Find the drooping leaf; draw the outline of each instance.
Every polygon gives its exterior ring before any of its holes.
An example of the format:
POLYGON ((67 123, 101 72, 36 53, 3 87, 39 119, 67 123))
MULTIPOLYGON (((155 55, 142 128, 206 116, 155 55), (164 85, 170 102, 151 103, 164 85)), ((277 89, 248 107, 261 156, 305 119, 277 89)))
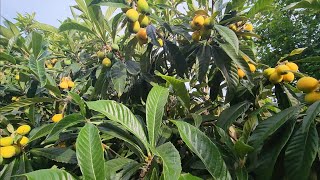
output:
POLYGON ((80 109, 81 115, 85 117, 86 116, 86 112, 84 100, 76 93, 74 92, 69 92, 68 95, 71 96, 73 101, 77 104, 78 104, 80 109))
POLYGON ((214 26, 215 28, 218 32, 225 40, 227 42, 233 47, 237 55, 239 51, 239 41, 237 35, 229 28, 225 26, 217 25, 214 26))
POLYGON ((178 46, 171 42, 166 40, 165 43, 164 49, 169 53, 169 57, 172 62, 174 62, 175 68, 176 66, 177 73, 180 77, 184 77, 184 73, 185 74, 187 69, 188 69, 187 63, 185 57, 182 53, 178 46))
POLYGON ((23 174, 20 176, 24 176, 29 180, 43 180, 44 176, 46 180, 58 180, 56 179, 63 180, 73 180, 75 179, 72 175, 67 172, 63 170, 57 169, 42 169, 40 170, 39 170, 31 172, 24 174, 23 174))
POLYGON ((147 138, 145 134, 144 129, 140 122, 134 115, 130 110, 129 108, 124 105, 111 100, 98 100, 100 101, 95 101, 87 102, 87 104, 88 108, 99 112, 103 114, 109 118, 109 119, 117 122, 124 126, 126 129, 132 133, 143 142, 146 147, 148 147, 147 144, 147 138))
POLYGON ((157 46, 160 46, 159 42, 157 40, 156 33, 156 29, 154 25, 151 24, 146 27, 147 35, 151 40, 151 43, 157 46))
POLYGON ((197 60, 199 64, 198 79, 199 82, 201 83, 206 75, 209 68, 210 61, 212 56, 211 53, 211 49, 210 45, 203 45, 200 49, 197 54, 197 60))
POLYGON ((231 176, 221 155, 218 148, 217 147, 205 134, 195 127, 185 122, 179 121, 172 121, 178 128, 180 135, 182 139, 190 149, 192 151, 199 157, 206 167, 207 170, 209 171, 213 178, 218 179, 229 179, 231 180, 231 176))
POLYGON ((181 161, 179 153, 172 143, 170 142, 168 142, 156 148, 156 155, 160 157, 162 157, 161 158, 163 162, 163 171, 164 179, 167 179, 178 180, 182 169, 181 165, 181 161))
POLYGON ((105 177, 105 170, 104 155, 101 140, 98 129, 93 124, 89 123, 87 123, 80 131, 76 141, 76 154, 79 166, 83 175, 84 179, 92 179, 103 180, 105 177))
POLYGON ((287 176, 289 179, 296 180, 306 179, 309 175, 312 165, 316 157, 319 146, 319 137, 315 126, 316 125, 312 124, 307 131, 303 131, 303 126, 300 127, 294 132, 287 145, 284 162, 285 167, 287 176))
POLYGON ((105 161, 106 174, 106 178, 109 179, 114 179, 116 175, 116 172, 122 169, 128 164, 132 162, 134 162, 134 160, 127 158, 119 157, 121 158, 112 159, 106 162, 105 161))
POLYGON ((114 86, 114 88, 117 92, 118 93, 118 97, 120 97, 123 93, 125 89, 126 83, 127 73, 125 64, 121 62, 116 62, 111 68, 111 79, 114 86))
POLYGON ((53 148, 34 148, 30 150, 31 153, 38 156, 42 156, 57 162, 68 163, 72 164, 76 164, 77 162, 76 153, 72 150, 68 148, 63 148, 55 147, 53 148))
POLYGON ((224 110, 219 117, 217 121, 217 125, 226 131, 228 131, 227 130, 233 122, 237 120, 237 118, 247 111, 250 105, 250 103, 246 101, 239 103, 230 107, 230 108, 224 110))
POLYGON ((194 176, 189 173, 184 173, 186 174, 181 174, 179 178, 179 180, 201 180, 203 179, 196 176, 194 176))
POLYGON ((164 107, 167 101, 168 95, 169 97, 169 92, 168 88, 166 88, 159 86, 154 86, 149 93, 147 98, 146 107, 146 119, 149 138, 149 143, 153 146, 155 147, 157 142, 160 130, 160 128, 164 111, 164 107))

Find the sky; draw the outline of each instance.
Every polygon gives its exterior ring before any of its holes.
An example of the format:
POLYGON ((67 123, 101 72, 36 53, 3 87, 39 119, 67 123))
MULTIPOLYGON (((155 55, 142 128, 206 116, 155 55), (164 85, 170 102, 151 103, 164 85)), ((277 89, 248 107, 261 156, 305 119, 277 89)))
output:
POLYGON ((11 21, 14 21, 14 19, 17 15, 17 11, 21 14, 36 12, 35 19, 40 22, 52 25, 59 28, 60 22, 57 20, 64 20, 68 17, 72 17, 72 15, 69 7, 76 4, 74 0, 0 0, 0 4, 1 10, 0 12, 1 16, 1 24, 3 24, 3 17, 11 21))

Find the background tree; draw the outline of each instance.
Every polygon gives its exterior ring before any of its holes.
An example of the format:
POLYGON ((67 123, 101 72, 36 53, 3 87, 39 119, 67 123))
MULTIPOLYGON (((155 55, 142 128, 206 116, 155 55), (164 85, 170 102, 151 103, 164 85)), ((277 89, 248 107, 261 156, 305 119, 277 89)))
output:
MULTIPOLYGON (((258 57, 260 57, 263 63, 273 66, 284 54, 289 54, 293 49, 300 48, 307 48, 303 53, 288 60, 296 60, 314 56, 319 56, 320 52, 320 41, 316 40, 320 38, 320 26, 319 22, 320 16, 320 12, 311 12, 305 9, 303 10, 285 10, 284 8, 288 5, 298 1, 296 0, 281 0, 274 3, 275 7, 271 9, 268 12, 255 17, 254 21, 256 25, 256 33, 262 36, 261 40, 256 41, 257 45, 258 57)), ((300 70, 309 75, 319 78, 320 76, 320 60, 318 57, 317 62, 308 62, 298 63, 300 70)))

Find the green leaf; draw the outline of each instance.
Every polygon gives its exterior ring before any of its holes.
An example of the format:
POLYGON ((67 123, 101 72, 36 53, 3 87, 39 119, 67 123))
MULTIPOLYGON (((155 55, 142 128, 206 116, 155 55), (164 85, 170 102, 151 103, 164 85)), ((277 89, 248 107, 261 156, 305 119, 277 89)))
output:
POLYGON ((120 8, 127 8, 131 7, 123 3, 111 2, 99 2, 101 3, 95 4, 101 6, 106 6, 120 8))
POLYGON ((14 36, 13 32, 9 29, 1 25, 0 26, 0 34, 4 37, 8 39, 10 39, 14 37, 14 36))
MULTIPOLYGON (((253 170, 255 175, 256 179, 272 179, 274 173, 273 173, 279 165, 278 165, 283 157, 280 153, 283 152, 283 149, 288 141, 293 131, 295 125, 296 119, 296 117, 294 117, 289 119, 286 123, 269 136, 267 140, 265 141, 263 146, 262 149, 258 155, 258 159, 253 160, 257 163, 257 167, 253 170)), ((255 151, 254 153, 250 153, 252 154, 256 154, 255 151)), ((256 149, 254 150, 258 150, 260 149, 256 149)))
POLYGON ((55 125, 56 124, 45 124, 40 127, 36 127, 38 128, 32 129, 32 132, 31 130, 30 135, 29 142, 30 142, 45 136, 50 133, 50 132, 55 125))
POLYGON ((42 35, 34 31, 32 33, 32 48, 35 61, 36 60, 37 60, 39 55, 41 51, 43 38, 42 35))
POLYGON ((144 129, 141 123, 140 122, 134 115, 130 110, 129 108, 124 105, 111 100, 98 100, 100 101, 95 101, 87 102, 87 104, 88 108, 101 113, 108 117, 109 119, 117 122, 124 126, 126 129, 132 133, 144 143, 145 147, 149 147, 147 145, 147 138, 145 134, 144 129))
POLYGON ((227 131, 231 124, 238 119, 239 115, 240 116, 247 111, 250 106, 250 103, 246 101, 239 103, 230 107, 229 108, 224 110, 219 117, 217 121, 217 125, 226 131, 227 131))
POLYGON ((285 89, 284 89, 285 87, 280 84, 276 84, 275 87, 275 94, 277 99, 278 107, 283 110, 284 109, 291 107, 292 105, 287 93, 285 93, 285 89))
POLYGON ((188 67, 185 56, 184 55, 181 51, 178 46, 171 42, 172 41, 165 40, 165 44, 164 48, 167 53, 168 51, 168 57, 171 62, 173 62, 173 66, 176 68, 177 72, 177 73, 180 77, 184 77, 184 75, 187 71, 188 67))
POLYGON ((288 55, 291 56, 297 55, 302 53, 306 48, 299 48, 295 49, 292 51, 290 51, 292 52, 288 55))
POLYGON ((54 147, 52 148, 34 148, 30 150, 31 153, 35 155, 42 156, 57 162, 68 163, 73 164, 77 164, 77 162, 76 153, 72 150, 68 148, 64 148, 54 147))
POLYGON ((250 146, 246 144, 240 139, 241 140, 236 141, 235 145, 234 146, 236 153, 242 158, 247 154, 250 152, 252 152, 254 150, 253 147, 250 146))
POLYGON ((167 179, 178 180, 182 169, 181 165, 181 161, 179 153, 171 142, 168 142, 156 148, 156 152, 155 152, 157 156, 161 157, 161 158, 163 162, 163 169, 164 179, 167 179))
POLYGON ((36 22, 29 27, 34 28, 36 28, 41 30, 50 32, 54 33, 58 33, 58 29, 56 27, 46 24, 38 22, 36 22))
POLYGON ((151 40, 151 42, 153 45, 160 46, 159 42, 157 40, 156 32, 157 30, 155 26, 151 24, 146 27, 147 35, 151 40))
POLYGON ((306 110, 306 115, 303 119, 302 124, 302 132, 304 133, 308 131, 310 126, 315 120, 317 116, 320 112, 320 102, 318 101, 316 102, 310 106, 309 107, 307 111, 306 110))
POLYGON ((89 33, 94 34, 89 28, 85 26, 75 22, 66 22, 62 24, 61 24, 59 28, 59 30, 60 32, 72 30, 76 30, 84 32, 88 32, 89 33))
POLYGON ((86 115, 86 112, 84 100, 76 93, 74 92, 69 92, 68 94, 71 98, 72 96, 72 101, 74 101, 78 106, 79 104, 80 110, 80 112, 83 117, 87 116, 86 115))
POLYGON ((149 143, 154 147, 155 147, 159 136, 160 128, 164 111, 164 107, 167 101, 168 95, 169 97, 169 92, 168 88, 166 88, 159 86, 154 86, 149 93, 147 98, 146 107, 146 120, 149 138, 149 143))
POLYGON ((320 11, 320 2, 317 0, 301 0, 303 1, 296 2, 289 4, 286 8, 285 6, 284 10, 295 9, 303 8, 315 10, 316 11, 320 11))
POLYGON ((111 68, 111 79, 114 86, 114 88, 117 92, 118 93, 118 97, 120 97, 123 93, 125 89, 126 83, 127 73, 125 64, 121 62, 116 62, 111 68))
POLYGON ((229 28, 225 26, 218 25, 214 25, 215 28, 218 32, 225 40, 227 42, 233 47, 236 53, 237 55, 239 51, 239 41, 237 35, 229 28))
POLYGON ((250 82, 252 81, 251 72, 247 62, 243 60, 242 56, 239 55, 243 52, 240 51, 240 54, 237 54, 233 48, 228 44, 224 43, 219 43, 220 46, 224 51, 231 59, 237 66, 238 68, 242 69, 245 73, 247 78, 250 82))
POLYGON ((16 61, 14 57, 6 53, 2 52, 0 52, 0 61, 8 61, 12 63, 12 64, 16 64, 16 61))
POLYGON ((251 17, 259 12, 269 9, 271 9, 272 5, 272 4, 274 0, 258 0, 258 1, 254 3, 253 7, 250 7, 252 8, 248 11, 247 16, 247 17, 251 17))
POLYGON ((52 129, 44 142, 50 142, 55 140, 55 137, 59 135, 59 133, 68 128, 82 122, 85 122, 85 118, 82 115, 78 114, 72 114, 67 116, 66 116, 61 120, 59 122, 55 123, 54 127, 52 129))
POLYGON ((80 131, 78 137, 76 141, 76 153, 79 166, 83 175, 84 179, 90 179, 103 180, 105 177, 105 168, 104 155, 101 140, 98 129, 93 124, 89 123, 87 123, 80 131))
POLYGON ((203 179, 196 176, 194 176, 189 173, 184 173, 186 174, 181 174, 179 178, 179 180, 201 180, 203 179))
POLYGON ((116 173, 117 172, 122 169, 128 164, 136 161, 133 160, 128 158, 120 157, 119 158, 108 160, 110 161, 105 162, 105 166, 106 178, 109 179, 115 179, 116 173))
POLYGON ((56 179, 63 180, 73 180, 75 179, 72 175, 67 172, 63 170, 57 169, 41 169, 43 170, 39 170, 24 174, 18 176, 27 176, 25 177, 29 180, 43 180, 44 176, 46 180, 58 180, 56 179))
POLYGON ((206 167, 206 168, 212 176, 213 178, 218 179, 228 179, 232 180, 230 174, 222 157, 217 147, 205 134, 195 127, 185 122, 179 121, 172 121, 178 128, 180 135, 182 139, 190 149, 192 151, 199 157, 206 167))
POLYGON ((178 97, 178 98, 187 109, 191 108, 190 107, 190 98, 189 94, 185 85, 185 81, 179 80, 181 79, 176 79, 175 77, 163 75, 161 73, 157 72, 156 71, 156 75, 160 76, 161 78, 165 80, 171 84, 174 90, 178 97))
POLYGON ((300 107, 299 106, 295 106, 286 109, 266 119, 258 124, 258 125, 249 138, 249 145, 250 145, 256 149, 263 144, 264 141, 279 128, 289 120, 295 116, 297 112, 300 107))
POLYGON ((198 51, 197 56, 197 60, 199 64, 198 79, 199 82, 201 83, 206 75, 209 68, 211 57, 212 59, 211 49, 210 45, 205 45, 201 46, 200 51, 198 51))
POLYGON ((36 103, 47 102, 53 102, 54 100, 55 99, 47 98, 41 98, 35 97, 37 98, 30 98, 22 99, 16 102, 10 104, 4 107, 0 108, 0 113, 3 113, 11 111, 15 109, 18 109, 24 107, 29 106, 36 103))
POLYGON ((41 87, 44 87, 46 85, 47 81, 46 73, 45 68, 45 59, 39 59, 37 60, 36 58, 32 57, 30 57, 29 63, 29 67, 33 72, 39 79, 40 84, 41 82, 41 87))
POLYGON ((288 179, 297 180, 306 179, 309 175, 312 165, 316 157, 319 146, 319 138, 316 127, 313 123, 307 131, 303 131, 303 125, 295 131, 289 141, 285 152, 285 156, 284 163, 286 172, 288 179))
POLYGON ((318 63, 320 60, 320 56, 316 56, 312 57, 309 57, 293 61, 293 62, 306 63, 318 63))

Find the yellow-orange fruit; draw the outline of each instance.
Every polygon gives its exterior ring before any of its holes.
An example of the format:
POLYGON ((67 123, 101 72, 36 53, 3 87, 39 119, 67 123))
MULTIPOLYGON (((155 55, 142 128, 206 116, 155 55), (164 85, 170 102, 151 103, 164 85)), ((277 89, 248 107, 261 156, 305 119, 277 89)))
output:
POLYGON ((285 65, 289 67, 289 69, 295 72, 297 72, 299 68, 298 65, 292 62, 287 62, 285 65))
POLYGON ((255 72, 256 70, 256 69, 255 65, 254 65, 250 63, 248 64, 251 72, 255 72))
POLYGON ((157 40, 161 48, 163 45, 163 40, 160 38, 157 39, 157 40))
POLYGON ((136 35, 138 39, 142 40, 146 40, 148 37, 147 38, 147 33, 145 28, 140 28, 136 35))
POLYGON ((280 83, 283 79, 283 75, 278 74, 276 71, 270 75, 269 80, 271 83, 276 84, 280 83))
POLYGON ((1 137, 0 142, 0 146, 9 146, 13 144, 13 138, 11 137, 1 137))
POLYGON ((68 89, 68 82, 66 81, 62 81, 61 83, 60 81, 59 87, 62 89, 68 89))
POLYGON ((18 73, 16 76, 15 74, 15 79, 18 80, 20 79, 20 77, 18 73))
POLYGON ((309 92, 311 93, 307 93, 304 98, 305 102, 309 104, 311 104, 315 102, 320 100, 320 92, 309 92))
POLYGON ((303 77, 299 79, 297 83, 297 88, 302 91, 306 93, 311 92, 316 90, 319 85, 319 84, 318 80, 312 77, 303 77))
POLYGON ((109 58, 104 58, 102 62, 103 65, 107 67, 111 67, 112 62, 111 61, 109 58))
POLYGON ((16 131, 18 134, 23 135, 28 134, 30 132, 31 128, 29 125, 21 125, 23 126, 19 126, 16 131))
POLYGON ((288 82, 292 82, 294 79, 294 74, 291 72, 286 73, 288 74, 283 75, 283 81, 288 82))
POLYGON ((75 83, 71 80, 69 80, 67 81, 68 85, 69 88, 73 88, 75 85, 75 83))
POLYGON ((263 73, 265 77, 269 78, 271 74, 275 72, 275 68, 269 68, 265 69, 263 73))
POLYGON ((243 28, 244 30, 249 31, 253 31, 253 25, 250 23, 246 23, 243 28))
POLYGON ((192 40, 196 42, 197 42, 201 39, 200 32, 198 31, 194 31, 196 32, 193 32, 192 36, 192 40))
POLYGON ((54 122, 59 122, 62 118, 63 120, 63 114, 55 114, 52 118, 53 123, 54 122))
POLYGON ((229 24, 229 28, 234 31, 237 31, 237 26, 235 24, 231 24, 230 26, 229 24))
POLYGON ((213 23, 211 19, 211 17, 207 17, 206 19, 205 17, 204 24, 203 23, 204 27, 207 27, 205 28, 209 29, 213 27, 213 23))
POLYGON ((204 24, 205 19, 204 18, 202 15, 196 15, 193 19, 194 24, 197 26, 203 26, 204 24))
POLYGON ((29 141, 29 139, 25 136, 24 136, 20 139, 19 143, 21 146, 25 146, 29 141))
POLYGON ((55 64, 58 60, 55 58, 50 60, 52 64, 55 64))
POLYGON ((245 75, 245 73, 242 69, 238 68, 238 75, 241 80, 245 75))
POLYGON ((141 27, 145 27, 149 25, 149 17, 145 15, 141 14, 139 17, 138 21, 139 21, 141 27))
POLYGON ((288 66, 284 65, 280 65, 276 67, 276 72, 281 75, 288 73, 287 72, 285 72, 290 70, 290 68, 288 66))
POLYGON ((127 9, 126 16, 127 17, 129 21, 134 22, 136 22, 137 21, 139 17, 139 13, 134 9, 129 9, 128 11, 127 9))
POLYGON ((195 25, 193 21, 191 21, 190 26, 193 31, 200 30, 201 28, 201 26, 199 26, 195 25))
POLYGON ((99 51, 96 53, 98 58, 101 59, 103 59, 105 55, 106 54, 102 51, 99 51))
POLYGON ((135 22, 129 23, 128 26, 129 32, 133 33, 137 33, 139 31, 140 27, 140 23, 137 21, 135 22))
POLYGON ((10 158, 14 156, 16 151, 14 147, 15 146, 8 146, 4 147, 0 147, 0 156, 2 156, 4 158, 10 158))

